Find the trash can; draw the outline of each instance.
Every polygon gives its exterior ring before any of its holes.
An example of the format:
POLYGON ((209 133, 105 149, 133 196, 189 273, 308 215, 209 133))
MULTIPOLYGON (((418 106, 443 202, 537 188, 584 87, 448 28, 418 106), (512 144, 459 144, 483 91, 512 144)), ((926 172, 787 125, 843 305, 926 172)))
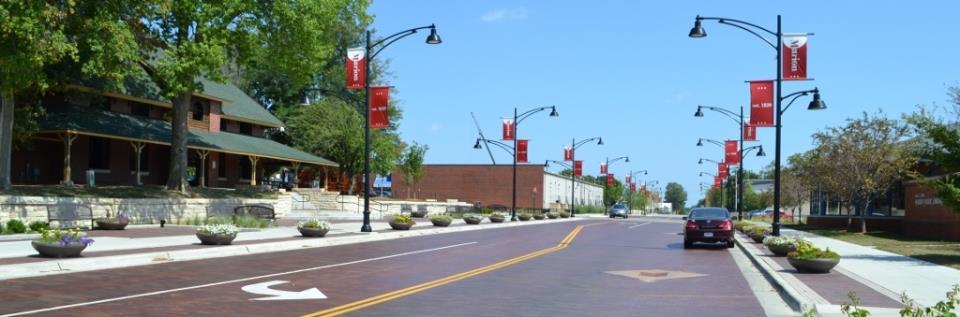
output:
POLYGON ((89 170, 86 170, 86 181, 87 187, 91 188, 95 187, 95 171, 91 169, 87 169, 89 170))

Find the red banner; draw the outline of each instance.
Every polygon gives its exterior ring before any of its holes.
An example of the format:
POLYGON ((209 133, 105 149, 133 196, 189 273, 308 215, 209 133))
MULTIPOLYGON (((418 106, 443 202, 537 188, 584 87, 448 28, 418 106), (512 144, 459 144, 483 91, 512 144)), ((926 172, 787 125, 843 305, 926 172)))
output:
POLYGON ((564 150, 564 161, 572 161, 573 159, 573 152, 572 148, 568 147, 565 147, 564 150))
POLYGON ((632 192, 636 192, 636 184, 632 183, 629 184, 630 188, 631 193, 632 192))
POLYGON ((614 185, 615 174, 607 174, 606 178, 608 187, 613 187, 614 185))
POLYGON ((579 177, 582 176, 582 160, 577 160, 575 161, 574 162, 574 171, 573 169, 574 175, 575 177, 579 177))
POLYGON ((388 85, 383 87, 371 87, 369 120, 370 128, 381 129, 389 128, 388 108, 389 98, 389 89, 388 85))
POLYGON ((518 163, 527 163, 528 159, 528 140, 521 139, 517 141, 517 146, 516 150, 517 160, 518 163))
POLYGON ((803 80, 807 79, 807 35, 783 35, 782 51, 783 53, 782 64, 783 80, 803 80))
POLYGON ((605 163, 601 163, 600 166, 600 174, 607 174, 608 170, 607 168, 607 164, 605 163))
POLYGON ((346 69, 346 88, 351 89, 365 89, 366 69, 366 61, 365 50, 362 48, 351 48, 347 50, 346 69))
POLYGON ((733 140, 725 140, 725 161, 728 164, 739 164, 739 155, 738 150, 737 141, 733 140))
POLYGON ((774 96, 773 81, 754 81, 750 83, 751 109, 750 124, 754 126, 763 127, 772 127, 774 124, 774 117, 773 102, 774 96))
POLYGON ((627 183, 631 183, 631 176, 629 175, 628 174, 625 178, 625 182, 627 183))
POLYGON ((514 140, 515 136, 515 127, 514 123, 512 119, 504 119, 503 122, 502 128, 503 132, 502 135, 502 140, 514 140))
POLYGON ((713 189, 719 189, 721 186, 721 178, 715 176, 714 179, 713 189))
POLYGON ((757 140, 756 131, 756 126, 750 125, 745 123, 743 130, 743 140, 746 141, 755 141, 757 140))
POLYGON ((728 173, 728 167, 727 163, 718 163, 718 175, 721 179, 725 179, 729 176, 728 173))

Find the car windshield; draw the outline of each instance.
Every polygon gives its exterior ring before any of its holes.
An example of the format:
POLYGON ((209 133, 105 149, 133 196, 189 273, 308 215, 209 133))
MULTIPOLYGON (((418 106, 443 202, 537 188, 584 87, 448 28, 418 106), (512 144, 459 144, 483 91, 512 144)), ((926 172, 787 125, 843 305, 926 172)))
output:
POLYGON ((626 208, 625 205, 621 204, 617 204, 613 206, 613 208, 618 209, 622 209, 626 208))
POLYGON ((692 211, 691 210, 690 219, 724 219, 728 217, 728 212, 723 209, 696 209, 692 211))

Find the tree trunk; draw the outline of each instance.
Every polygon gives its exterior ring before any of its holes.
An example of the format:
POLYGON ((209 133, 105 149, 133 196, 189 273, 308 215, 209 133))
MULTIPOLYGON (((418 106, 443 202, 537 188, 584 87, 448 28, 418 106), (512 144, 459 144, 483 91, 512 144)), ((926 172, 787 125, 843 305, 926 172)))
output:
MULTIPOLYGON (((348 190, 347 188, 348 195, 353 195, 354 191, 355 181, 355 177, 354 177, 351 175, 348 179, 348 190)), ((346 172, 343 176, 347 176, 346 172)))
POLYGON ((176 190, 186 194, 189 182, 186 181, 188 160, 187 153, 187 142, 189 133, 187 125, 187 121, 192 93, 191 91, 186 91, 176 96, 173 100, 173 108, 171 120, 172 132, 172 137, 170 151, 170 155, 169 172, 166 186, 167 190, 176 190))
POLYGON ((866 224, 867 218, 867 210, 871 200, 867 200, 864 205, 864 208, 861 213, 861 224, 860 233, 863 234, 867 233, 867 222, 866 224))
POLYGON ((14 97, 12 93, 8 91, 0 92, 0 190, 9 190, 11 186, 11 168, 12 146, 12 139, 14 119, 14 97))

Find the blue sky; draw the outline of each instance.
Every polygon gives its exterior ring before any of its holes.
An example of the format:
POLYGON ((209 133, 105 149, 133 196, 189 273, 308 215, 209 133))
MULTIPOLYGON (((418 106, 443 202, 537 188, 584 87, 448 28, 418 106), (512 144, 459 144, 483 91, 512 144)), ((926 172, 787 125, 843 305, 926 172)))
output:
MULTIPOLYGON (((946 88, 960 83, 960 64, 953 20, 960 3, 952 1, 672 1, 659 4, 637 1, 406 1, 376 1, 370 10, 375 16, 374 27, 383 35, 435 22, 444 43, 436 46, 423 44, 425 33, 395 43, 379 56, 390 59, 390 84, 397 87, 392 96, 405 111, 399 127, 404 139, 429 145, 427 163, 490 163, 488 153, 471 149, 477 133, 469 113, 475 113, 486 135, 500 137, 500 117, 512 116, 514 106, 522 111, 537 106, 556 105, 561 117, 549 118, 546 112, 531 117, 518 126, 519 137, 530 139, 530 162, 539 164, 546 159, 562 160, 562 148, 573 138, 604 137, 605 146, 586 145, 577 152, 578 159, 585 159, 584 173, 599 174, 599 163, 607 157, 631 156, 631 163, 615 163, 610 170, 620 178, 631 170, 650 170, 650 174, 640 180, 658 180, 662 188, 668 181, 680 182, 688 192, 688 205, 702 197, 698 184, 712 179, 698 176, 699 171, 715 172, 715 166, 697 165, 698 158, 722 159, 719 146, 694 147, 698 138, 736 139, 738 126, 718 113, 708 112, 704 118, 692 117, 698 104, 738 109, 741 105, 750 108, 747 80, 775 78, 775 50, 746 32, 710 21, 703 22, 709 37, 694 40, 686 36, 697 14, 742 19, 775 30, 777 13, 783 15, 784 33, 816 32, 809 42, 808 74, 816 81, 784 83, 784 93, 819 87, 828 110, 806 111, 807 99, 800 99, 784 116, 782 157, 812 148, 811 134, 825 127, 841 125, 848 118, 881 110, 892 118, 914 110, 919 104, 947 103, 946 88)), ((757 170, 773 161, 774 130, 766 127, 757 133, 768 157, 746 159, 746 169, 757 170)), ((498 164, 511 161, 508 154, 496 149, 498 164)))

